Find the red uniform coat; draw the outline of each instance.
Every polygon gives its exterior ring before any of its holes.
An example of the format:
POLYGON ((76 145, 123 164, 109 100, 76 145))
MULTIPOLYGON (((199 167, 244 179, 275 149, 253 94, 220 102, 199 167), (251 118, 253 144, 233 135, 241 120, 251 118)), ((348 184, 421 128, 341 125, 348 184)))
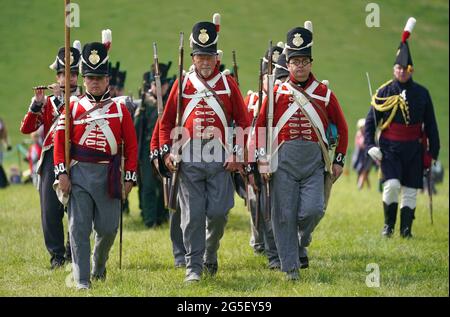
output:
MULTIPOLYGON (((59 105, 61 101, 55 101, 56 97, 52 95, 53 96, 47 96, 44 104, 42 107, 41 111, 36 113, 29 110, 22 121, 20 131, 25 134, 29 134, 35 131, 42 125, 44 126, 44 136, 43 151, 47 150, 53 146, 54 132, 56 127, 57 119, 64 106, 58 109, 57 104, 59 105), (54 128, 50 131, 51 126, 55 123, 54 128)), ((33 97, 32 102, 35 101, 33 97)))
MULTIPOLYGON (((317 81, 313 75, 311 74, 306 84, 303 88, 316 102, 322 110, 318 109, 316 111, 319 116, 326 132, 329 122, 334 123, 337 127, 339 138, 339 142, 336 148, 335 155, 338 163, 343 163, 343 158, 347 150, 348 142, 348 128, 340 105, 333 92, 325 85, 317 81), (328 118, 324 117, 325 114, 328 118)), ((281 128, 277 137, 278 144, 287 141, 300 138, 308 141, 317 142, 318 138, 307 119, 300 110, 297 110, 281 128)), ((282 84, 275 87, 274 92, 274 106, 273 127, 275 127, 282 116, 294 100, 290 94, 286 84, 282 84)), ((268 104, 268 98, 266 97, 263 102, 261 111, 257 121, 256 127, 266 127, 267 123, 266 118, 266 111, 268 104)), ((266 144, 257 144, 262 140, 256 140, 256 145, 260 148, 264 148, 266 144)), ((295 80, 291 78, 292 84, 295 84, 295 80)), ((259 150, 260 153, 265 153, 265 148, 263 151, 259 150)))
MULTIPOLYGON (((203 98, 194 103, 195 108, 190 112, 186 110, 193 99, 198 99, 202 92, 205 97, 205 91, 198 91, 195 85, 196 76, 195 72, 190 72, 186 74, 183 84, 182 113, 187 117, 183 123, 183 127, 188 128, 190 138, 209 138, 208 133, 216 128, 221 132, 221 139, 223 139, 225 129, 223 124, 224 118, 211 108, 203 98)), ((244 129, 249 126, 249 119, 245 105, 242 96, 236 83, 232 76, 228 75, 224 75, 216 68, 212 75, 206 79, 210 85, 218 94, 224 105, 227 124, 228 127, 233 119, 236 125, 244 129)), ((171 130, 175 127, 177 106, 178 90, 179 83, 177 79, 172 87, 170 94, 164 109, 164 113, 160 122, 159 137, 159 141, 164 155, 172 144, 170 136, 171 130)), ((214 99, 214 97, 209 98, 214 99)))

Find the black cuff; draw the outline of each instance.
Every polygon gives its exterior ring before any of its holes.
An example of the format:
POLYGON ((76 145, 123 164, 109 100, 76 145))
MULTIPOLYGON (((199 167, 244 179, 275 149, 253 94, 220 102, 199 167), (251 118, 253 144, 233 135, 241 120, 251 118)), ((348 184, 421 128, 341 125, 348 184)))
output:
POLYGON ((170 153, 171 147, 170 145, 166 144, 164 144, 160 149, 159 151, 161 158, 164 158, 165 155, 169 153, 170 153))
POLYGON ((133 182, 134 184, 138 181, 137 180, 136 172, 132 171, 126 171, 124 181, 127 182, 133 182))
POLYGON ((63 163, 59 163, 59 164, 54 166, 55 179, 58 179, 61 174, 67 174, 67 169, 66 171, 65 164, 63 163))
POLYGON ((259 148, 259 150, 255 150, 255 160, 265 159, 267 156, 267 155, 266 151, 264 147, 260 147, 262 148, 259 148))
POLYGON ((250 163, 245 166, 245 170, 246 174, 255 174, 257 170, 257 163, 250 163))
POLYGON ((243 161, 244 157, 243 158, 244 151, 242 147, 239 145, 237 144, 233 146, 233 152, 232 150, 233 155, 235 155, 238 159, 238 161, 243 161))
POLYGON ((335 156, 335 160, 334 158, 333 164, 337 164, 343 167, 345 163, 345 155, 341 153, 336 153, 335 156))
POLYGON ((38 103, 35 101, 34 100, 30 107, 30 111, 34 113, 38 113, 41 112, 42 106, 43 108, 43 103, 38 103))

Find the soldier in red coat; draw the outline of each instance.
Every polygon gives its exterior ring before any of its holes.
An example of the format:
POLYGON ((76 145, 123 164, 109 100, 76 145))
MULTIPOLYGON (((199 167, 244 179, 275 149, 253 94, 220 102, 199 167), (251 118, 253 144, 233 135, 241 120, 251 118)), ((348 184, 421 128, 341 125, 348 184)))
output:
POLYGON ((181 82, 175 81, 164 110, 160 126, 159 140, 161 145, 161 154, 168 169, 174 171, 175 154, 170 152, 173 144, 171 133, 176 121, 177 109, 178 85, 182 85, 182 119, 181 123, 187 137, 179 166, 179 202, 181 209, 181 225, 186 253, 186 282, 199 281, 203 270, 212 275, 216 274, 218 268, 217 253, 227 220, 228 211, 234 206, 234 189, 231 172, 243 169, 243 162, 239 162, 236 157, 242 154, 245 143, 233 146, 225 134, 234 119, 236 127, 247 128, 250 124, 241 93, 234 79, 229 75, 225 75, 219 71, 217 60, 217 48, 218 34, 215 24, 208 22, 200 22, 194 25, 190 39, 194 69, 186 74, 181 82))
MULTIPOLYGON (((42 146, 42 150, 39 161, 37 165, 37 173, 40 174, 40 180, 38 185, 40 198, 42 227, 43 229, 45 245, 51 257, 51 269, 63 266, 65 262, 71 260, 69 239, 67 239, 67 245, 64 247, 64 230, 63 225, 64 207, 59 200, 52 186, 55 180, 53 170, 54 132, 58 122, 58 118, 64 109, 65 63, 65 48, 60 48, 54 62, 50 68, 56 71, 56 83, 49 86, 53 94, 49 96, 44 96, 44 88, 35 90, 35 95, 32 99, 29 109, 22 122, 20 129, 22 133, 27 134, 33 133, 43 126, 44 132, 44 138, 42 146)), ((71 74, 70 78, 71 96, 71 100, 77 100, 79 95, 77 86, 80 58, 79 42, 75 40, 74 47, 70 47, 70 66, 71 74)))
POLYGON ((70 122, 66 123, 63 114, 60 118, 55 136, 55 150, 54 155, 55 175, 59 182, 59 188, 66 195, 70 195, 68 204, 69 227, 72 249, 73 277, 78 289, 90 288, 90 272, 94 280, 106 279, 106 263, 118 229, 120 215, 121 181, 120 163, 122 154, 125 160, 123 172, 125 176, 124 183, 126 196, 130 192, 136 180, 137 154, 137 144, 136 135, 131 116, 123 103, 111 99, 108 87, 108 59, 107 46, 94 41, 83 46, 81 70, 87 93, 80 99, 70 104, 70 122), (65 162, 65 140, 64 135, 65 123, 70 125, 71 158, 70 179, 67 173, 65 162), (93 227, 95 234, 95 244, 92 259, 92 272, 90 268, 90 235, 93 227))
MULTIPOLYGON (((275 159, 270 162, 277 162, 277 168, 271 168, 272 174, 270 178, 272 223, 276 245, 281 263, 281 270, 287 273, 287 280, 297 280, 299 276, 299 268, 308 266, 307 247, 311 241, 311 234, 324 214, 325 200, 324 172, 328 169, 336 180, 342 173, 347 145, 347 125, 341 108, 335 96, 327 86, 316 80, 311 72, 312 64, 312 24, 304 23, 309 28, 297 27, 288 31, 285 51, 289 73, 289 80, 276 86, 274 90, 273 121, 271 126, 276 127, 273 137, 275 150, 270 153, 275 159), (336 124, 339 135, 339 141, 332 166, 325 166, 324 162, 329 161, 328 150, 329 141, 325 131, 331 123, 336 124)), ((267 127, 266 111, 269 99, 265 97, 257 124, 258 129, 267 127)), ((261 168, 267 164, 265 142, 257 142, 259 148, 257 152, 261 168)), ((269 178, 266 168, 263 177, 269 178)))

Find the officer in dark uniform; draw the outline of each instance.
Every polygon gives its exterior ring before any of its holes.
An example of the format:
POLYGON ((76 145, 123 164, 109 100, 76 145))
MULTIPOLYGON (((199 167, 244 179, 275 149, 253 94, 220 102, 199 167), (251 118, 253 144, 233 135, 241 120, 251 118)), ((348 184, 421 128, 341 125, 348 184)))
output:
MULTIPOLYGON (((155 66, 152 64, 152 70, 143 74, 143 92, 141 100, 139 102, 140 105, 134 119, 134 122, 138 139, 138 160, 139 171, 138 175, 139 195, 139 204, 141 211, 141 215, 146 226, 150 228, 161 224, 167 221, 168 217, 168 212, 164 207, 164 201, 162 184, 160 179, 157 174, 153 173, 151 163, 149 158, 150 152, 150 143, 155 126, 158 118, 157 99, 157 94, 155 80, 155 66)), ((166 64, 159 63, 159 65, 163 103, 165 103, 167 99, 173 79, 168 77, 168 72, 172 63, 166 64)))
POLYGON ((440 146, 439 135, 432 102, 428 90, 424 87, 413 81, 412 76, 414 70, 411 56, 407 40, 416 22, 414 18, 410 18, 407 23, 402 35, 402 40, 399 47, 393 69, 394 78, 381 86, 372 98, 372 106, 366 118, 365 131, 365 141, 368 147, 368 153, 375 161, 381 161, 381 168, 384 183, 383 196, 384 219, 385 223, 382 233, 384 237, 391 237, 394 231, 400 194, 401 192, 400 211, 400 236, 407 238, 412 237, 411 228, 415 216, 417 188, 422 188, 423 182, 423 171, 431 166, 431 158, 435 161, 438 157, 440 146), (375 138, 377 127, 382 131, 378 142, 375 138))

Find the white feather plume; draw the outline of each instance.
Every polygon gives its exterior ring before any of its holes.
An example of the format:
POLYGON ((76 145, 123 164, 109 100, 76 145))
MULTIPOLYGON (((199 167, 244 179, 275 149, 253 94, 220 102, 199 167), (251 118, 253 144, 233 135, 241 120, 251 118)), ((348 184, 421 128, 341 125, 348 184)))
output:
POLYGON ((215 13, 213 16, 213 23, 216 25, 220 25, 220 23, 221 17, 219 13, 215 13))
POLYGON ((79 40, 75 40, 73 43, 73 47, 79 51, 81 54, 81 42, 79 40))
POLYGON ((283 48, 284 50, 285 46, 284 42, 281 41, 277 43, 277 46, 283 48))
POLYGON ((106 30, 102 30, 102 42, 107 48, 108 49, 110 48, 112 41, 112 31, 109 29, 104 29, 106 30))
POLYGON ((405 26, 404 31, 406 31, 410 33, 412 33, 413 30, 416 23, 416 19, 414 17, 410 17, 407 22, 405 26))
POLYGON ((313 26, 311 21, 305 21, 304 24, 304 28, 308 29, 312 34, 313 32, 313 26))
POLYGON ((57 60, 55 57, 55 61, 50 65, 49 66, 50 69, 55 70, 56 70, 57 66, 57 60))

